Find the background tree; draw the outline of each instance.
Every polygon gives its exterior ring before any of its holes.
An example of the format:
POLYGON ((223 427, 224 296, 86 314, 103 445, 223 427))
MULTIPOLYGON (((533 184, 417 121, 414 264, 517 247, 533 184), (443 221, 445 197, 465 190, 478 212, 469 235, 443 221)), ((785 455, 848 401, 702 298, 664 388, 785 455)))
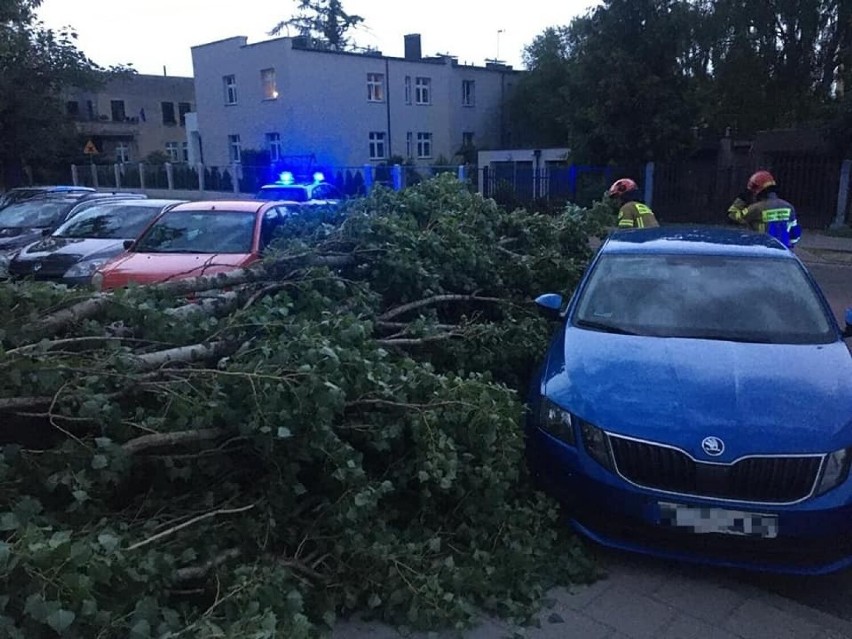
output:
POLYGON ((300 35, 310 36, 320 39, 332 50, 339 51, 349 48, 350 40, 346 34, 363 22, 363 17, 345 12, 341 0, 295 0, 298 4, 298 11, 297 15, 287 20, 280 22, 270 31, 270 35, 278 35, 288 27, 292 27, 298 31, 300 35))
MULTIPOLYGON (((45 28, 36 18, 35 12, 42 0, 1 0, 0 5, 0 187, 14 185, 22 180, 23 166, 48 164, 67 153, 76 141, 76 133, 63 108, 62 91, 71 87, 93 88, 108 77, 104 70, 92 62, 76 46, 76 33, 69 29, 56 31, 45 28)), ((127 71, 126 67, 109 71, 127 71)))

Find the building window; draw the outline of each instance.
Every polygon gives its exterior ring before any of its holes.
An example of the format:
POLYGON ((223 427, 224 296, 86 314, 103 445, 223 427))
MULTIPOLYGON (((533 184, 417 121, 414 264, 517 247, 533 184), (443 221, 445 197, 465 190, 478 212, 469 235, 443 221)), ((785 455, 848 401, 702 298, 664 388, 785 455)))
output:
POLYGON ((180 147, 178 142, 168 142, 165 144, 166 152, 170 161, 175 163, 180 161, 180 147))
POLYGON ((76 101, 67 101, 66 104, 66 112, 68 116, 75 117, 79 117, 79 103, 76 101))
POLYGON ((406 157, 409 158, 413 157, 413 132, 406 132, 406 157))
POLYGON ((274 68, 270 68, 261 70, 261 80, 263 96, 263 100, 273 100, 277 99, 279 95, 277 89, 276 73, 274 68))
POLYGON ((111 100, 111 113, 112 121, 119 122, 124 122, 126 119, 125 106, 125 102, 122 100, 111 100))
POLYGON ((183 162, 188 163, 189 161, 189 147, 188 142, 182 142, 181 147, 182 154, 182 158, 183 162))
POLYGON ((94 104, 92 100, 87 100, 86 107, 87 105, 87 115, 89 120, 94 120, 95 118, 95 113, 94 104))
POLYGON ((385 146, 386 136, 386 132, 370 132, 369 137, 369 156, 371 160, 378 160, 386 158, 386 151, 385 146))
POLYGON ((410 76, 405 76, 404 80, 405 92, 405 104, 412 104, 412 84, 410 76))
POLYGON ((282 155, 282 149, 281 145, 280 134, 276 132, 271 133, 267 133, 265 137, 266 141, 266 145, 270 155, 270 161, 275 162, 280 162, 282 155))
POLYGON ((186 126, 186 114, 190 112, 192 108, 190 103, 184 102, 180 102, 178 105, 178 109, 180 126, 186 126))
POLYGON ((236 80, 234 75, 223 76, 224 98, 226 105, 232 105, 237 103, 237 93, 236 80))
POLYGON ((367 99, 371 102, 384 102, 384 74, 368 73, 367 76, 367 99))
POLYGON ((475 106, 475 81, 471 80, 466 80, 462 82, 462 104, 466 107, 471 107, 475 106))
POLYGON ((419 105, 427 105, 431 104, 431 78, 425 77, 417 77, 415 84, 415 102, 419 105))
POLYGON ((164 125, 173 125, 177 124, 175 113, 175 106, 173 102, 161 102, 162 116, 162 121, 164 125))
POLYGON ((239 135, 228 135, 229 159, 232 164, 241 163, 241 141, 239 135))
POLYGON ((119 163, 126 163, 130 161, 130 144, 126 142, 118 142, 116 145, 116 161, 119 163))
POLYGON ((466 148, 472 148, 474 145, 474 132, 463 132, 463 141, 462 145, 466 148))
POLYGON ((432 158, 432 133, 422 132, 418 132, 417 137, 417 154, 418 158, 423 159, 432 158))

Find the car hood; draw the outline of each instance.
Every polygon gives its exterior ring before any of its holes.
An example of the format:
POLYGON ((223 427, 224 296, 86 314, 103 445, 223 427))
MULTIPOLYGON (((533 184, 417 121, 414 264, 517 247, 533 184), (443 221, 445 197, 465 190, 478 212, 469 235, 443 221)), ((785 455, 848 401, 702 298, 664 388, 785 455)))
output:
POLYGON ((0 252, 11 252, 19 249, 37 240, 42 237, 43 228, 28 228, 6 227, 0 227, 0 252))
POLYGON ((17 259, 22 260, 34 260, 43 259, 49 256, 61 256, 72 259, 76 262, 86 259, 94 259, 104 257, 111 257, 120 253, 124 250, 123 245, 123 239, 111 239, 47 237, 28 246, 20 252, 17 259))
POLYGON ((146 284, 225 272, 249 265, 257 259, 253 254, 165 254, 143 253, 125 253, 105 265, 101 270, 104 276, 103 285, 104 289, 126 286, 131 283, 146 284))
POLYGON ((551 350, 543 390, 549 398, 583 419, 613 433, 669 444, 683 449, 699 459, 706 458, 700 444, 706 436, 720 437, 725 443, 725 452, 715 461, 731 461, 746 454, 775 453, 826 452, 852 445, 852 356, 843 342, 821 345, 784 345, 736 343, 723 341, 614 335, 568 327, 551 350))

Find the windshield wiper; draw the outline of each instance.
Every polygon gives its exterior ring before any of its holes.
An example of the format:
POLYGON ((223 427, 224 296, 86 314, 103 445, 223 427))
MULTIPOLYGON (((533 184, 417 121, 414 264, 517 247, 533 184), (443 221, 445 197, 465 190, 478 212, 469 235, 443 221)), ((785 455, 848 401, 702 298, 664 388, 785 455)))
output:
POLYGON ((613 334, 628 335, 639 335, 636 333, 620 327, 602 322, 581 319, 576 321, 576 325, 579 327, 585 328, 613 334))

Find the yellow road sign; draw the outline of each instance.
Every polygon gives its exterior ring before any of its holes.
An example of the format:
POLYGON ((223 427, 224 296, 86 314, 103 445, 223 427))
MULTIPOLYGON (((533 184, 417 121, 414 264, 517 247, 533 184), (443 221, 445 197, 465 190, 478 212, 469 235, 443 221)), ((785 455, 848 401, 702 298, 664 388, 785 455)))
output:
POLYGON ((92 140, 89 140, 86 144, 83 151, 84 154, 91 155, 98 154, 99 152, 92 140))

